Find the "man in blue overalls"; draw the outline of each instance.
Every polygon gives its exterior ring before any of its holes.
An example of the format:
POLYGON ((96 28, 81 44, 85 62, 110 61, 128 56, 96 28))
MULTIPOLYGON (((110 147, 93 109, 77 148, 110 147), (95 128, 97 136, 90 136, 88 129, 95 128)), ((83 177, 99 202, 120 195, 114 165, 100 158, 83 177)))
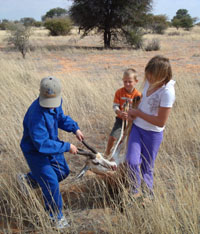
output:
POLYGON ((63 152, 69 152, 73 154, 77 154, 77 148, 72 144, 59 140, 58 135, 58 128, 75 134, 78 140, 82 141, 84 137, 77 123, 69 116, 64 115, 62 108, 61 89, 61 85, 59 79, 52 77, 42 78, 40 85, 40 96, 32 103, 24 117, 23 126, 24 127, 23 136, 20 145, 31 172, 23 177, 34 187, 37 183, 41 187, 45 203, 45 207, 47 211, 56 224, 59 229, 69 225, 62 212, 63 205, 62 204, 62 197, 59 188, 59 182, 66 178, 69 174, 69 168, 64 156, 63 152))

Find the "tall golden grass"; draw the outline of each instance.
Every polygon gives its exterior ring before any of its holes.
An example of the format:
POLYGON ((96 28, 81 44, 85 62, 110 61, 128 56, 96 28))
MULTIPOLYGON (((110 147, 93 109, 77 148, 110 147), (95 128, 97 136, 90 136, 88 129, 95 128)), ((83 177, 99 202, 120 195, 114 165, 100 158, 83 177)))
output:
MULTIPOLYGON (((128 193, 124 185, 119 183, 121 190, 120 202, 125 210, 121 213, 119 204, 112 200, 107 186, 94 178, 92 183, 99 184, 94 190, 80 195, 85 204, 84 208, 80 205, 74 209, 69 205, 64 209, 64 213, 68 214, 72 226, 65 232, 74 233, 108 233, 192 233, 196 234, 200 232, 200 170, 200 130, 200 104, 199 100, 200 76, 200 68, 198 64, 200 53, 195 46, 200 45, 200 28, 196 27, 192 32, 181 31, 181 35, 171 36, 167 34, 160 36, 156 36, 161 42, 161 50, 157 52, 134 51, 126 49, 108 51, 91 48, 85 48, 85 46, 102 46, 102 40, 95 35, 82 39, 75 33, 67 37, 48 37, 46 31, 42 30, 34 31, 31 41, 35 46, 35 50, 27 54, 26 59, 22 59, 20 53, 7 48, 6 42, 2 40, 7 37, 5 32, 0 32, 0 82, 1 86, 0 115, 1 132, 0 137, 0 224, 0 233, 53 233, 60 232, 51 228, 48 218, 43 209, 43 203, 40 193, 30 191, 30 197, 25 197, 21 194, 16 181, 16 175, 20 172, 27 172, 28 168, 22 154, 19 145, 22 135, 22 123, 25 112, 34 99, 38 97, 40 79, 46 76, 52 75, 61 79, 63 95, 63 107, 65 112, 78 122, 87 139, 103 153, 114 119, 112 108, 112 103, 115 90, 123 85, 121 79, 123 70, 132 64, 139 72, 139 76, 142 77, 144 68, 148 60, 155 54, 163 54, 171 59, 174 77, 176 81, 176 101, 167 124, 162 145, 157 158, 155 172, 155 201, 147 205, 145 209, 141 207, 139 203, 129 206, 128 193), (79 62, 87 61, 88 56, 94 59, 80 66, 79 62), (119 64, 120 56, 127 61, 127 64, 119 64), (113 206, 107 206, 106 200, 110 200, 113 206), (91 210, 90 198, 93 202, 94 211, 91 210), (99 204, 99 196, 101 201, 103 205, 99 204), (41 223, 37 225, 38 218, 41 223), (96 210, 100 205, 101 209, 96 210), (83 46, 79 48, 74 46, 83 46)), ((71 184, 77 184, 81 181, 71 182, 75 173, 73 168, 78 159, 65 154, 72 169, 72 176, 61 183, 64 191, 71 184)), ((60 137, 64 140, 79 144, 72 135, 61 132, 60 137)), ((146 40, 152 39, 152 35, 146 35, 146 40)), ((143 90, 139 84, 138 89, 143 90)))

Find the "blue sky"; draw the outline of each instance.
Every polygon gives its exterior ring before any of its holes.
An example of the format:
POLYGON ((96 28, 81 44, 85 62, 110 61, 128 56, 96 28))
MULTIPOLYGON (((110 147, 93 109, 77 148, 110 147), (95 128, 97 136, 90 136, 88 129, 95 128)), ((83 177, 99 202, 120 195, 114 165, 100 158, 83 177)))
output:
MULTIPOLYGON (((67 9, 70 6, 71 2, 70 0, 0 0, 0 20, 4 19, 13 20, 20 20, 21 18, 28 17, 34 18, 36 20, 41 20, 41 16, 45 14, 48 11, 53 8, 59 7, 67 9)), ((200 17, 200 0, 153 0, 153 9, 152 14, 163 14, 167 15, 169 19, 172 19, 178 9, 187 9, 189 14, 193 17, 200 17)))
POLYGON ((153 0, 153 14, 163 14, 167 15, 169 19, 171 19, 176 15, 176 11, 180 9, 187 9, 189 14, 192 16, 190 17, 198 17, 200 21, 200 0, 153 0))

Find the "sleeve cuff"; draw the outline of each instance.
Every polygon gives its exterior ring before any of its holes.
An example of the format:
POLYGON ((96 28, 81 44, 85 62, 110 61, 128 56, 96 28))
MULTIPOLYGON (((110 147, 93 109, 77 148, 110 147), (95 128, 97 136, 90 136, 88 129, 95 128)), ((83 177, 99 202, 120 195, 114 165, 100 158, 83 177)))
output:
POLYGON ((69 142, 65 142, 66 148, 65 152, 69 152, 70 148, 70 143, 69 142))

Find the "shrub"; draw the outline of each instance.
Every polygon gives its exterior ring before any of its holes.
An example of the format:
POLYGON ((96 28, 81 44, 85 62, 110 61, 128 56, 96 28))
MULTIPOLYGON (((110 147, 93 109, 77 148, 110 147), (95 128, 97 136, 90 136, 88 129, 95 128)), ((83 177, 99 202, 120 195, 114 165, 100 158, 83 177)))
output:
POLYGON ((165 30, 167 29, 167 25, 166 24, 158 23, 154 23, 156 24, 152 25, 152 29, 153 33, 160 34, 164 34, 165 30))
POLYGON ((160 50, 160 43, 158 39, 152 39, 152 40, 148 42, 148 43, 145 47, 145 51, 155 51, 160 50))
POLYGON ((44 26, 50 31, 50 35, 52 36, 67 35, 70 33, 72 26, 71 20, 67 18, 52 18, 54 19, 49 19, 45 21, 44 26))
POLYGON ((152 28, 153 33, 162 34, 164 34, 164 32, 167 28, 168 27, 167 18, 165 15, 156 15, 153 17, 152 28))
POLYGON ((141 49, 143 46, 143 33, 141 29, 139 28, 133 28, 135 29, 131 29, 127 30, 125 35, 127 43, 134 47, 136 49, 141 49))
POLYGON ((29 49, 30 45, 29 42, 29 38, 31 34, 31 32, 30 27, 25 27, 24 25, 20 24, 11 24, 9 28, 10 36, 8 38, 8 44, 13 44, 16 49, 20 51, 24 59, 26 54, 29 49))
POLYGON ((168 36, 179 36, 180 34, 180 32, 172 32, 168 33, 168 36))
POLYGON ((0 22, 0 30, 4 30, 8 29, 8 28, 11 23, 10 21, 6 20, 2 20, 2 22, 0 22))
POLYGON ((169 22, 167 21, 167 17, 164 15, 154 15, 150 14, 148 15, 147 15, 145 19, 146 21, 146 28, 151 30, 153 34, 154 33, 159 34, 164 34, 165 30, 169 27, 169 22))
POLYGON ((27 17, 22 18, 20 20, 20 24, 21 22, 24 26, 29 27, 34 26, 34 23, 37 21, 33 18, 27 17))
POLYGON ((39 21, 35 21, 37 22, 34 22, 34 26, 37 27, 42 27, 43 25, 43 23, 39 21))
POLYGON ((65 17, 67 14, 67 10, 59 7, 51 9, 43 16, 42 17, 42 21, 46 21, 46 20, 51 18, 52 20, 52 18, 65 17))

